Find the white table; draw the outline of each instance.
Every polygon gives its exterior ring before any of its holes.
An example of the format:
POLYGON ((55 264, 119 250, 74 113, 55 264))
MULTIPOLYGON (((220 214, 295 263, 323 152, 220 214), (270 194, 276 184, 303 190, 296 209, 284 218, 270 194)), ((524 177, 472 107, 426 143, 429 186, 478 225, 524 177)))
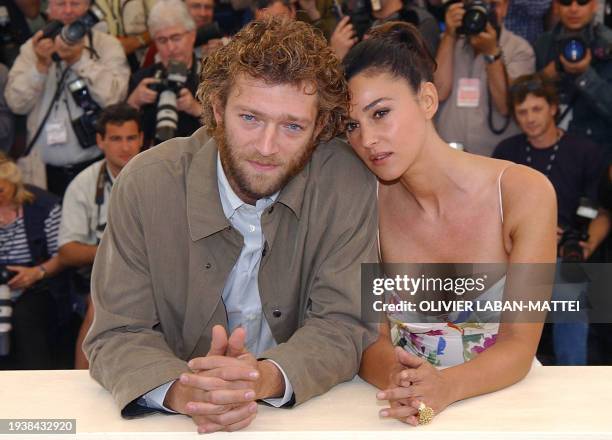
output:
MULTIPOLYGON (((612 439, 612 367, 535 367, 523 381, 502 391, 456 403, 437 416, 432 424, 415 428, 396 421, 379 419, 378 412, 382 407, 375 399, 375 388, 357 378, 351 382, 338 385, 329 392, 293 409, 276 409, 260 405, 257 418, 246 430, 236 433, 218 433, 203 437, 197 435, 192 421, 187 416, 154 414, 140 419, 124 420, 109 393, 90 378, 87 371, 0 371, 0 419, 68 418, 77 420, 77 435, 48 435, 53 439, 183 439, 187 438, 234 439, 317 439, 321 438, 400 440, 513 439, 612 439)), ((42 437, 22 434, 0 437, 21 440, 42 437)))

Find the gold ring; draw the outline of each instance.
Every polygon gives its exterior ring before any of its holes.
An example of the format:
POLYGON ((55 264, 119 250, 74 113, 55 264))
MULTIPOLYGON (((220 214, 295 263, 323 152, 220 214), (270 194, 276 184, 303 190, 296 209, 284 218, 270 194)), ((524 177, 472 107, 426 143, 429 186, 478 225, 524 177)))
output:
POLYGON ((424 425, 429 423, 432 421, 435 414, 434 410, 430 407, 421 402, 418 409, 418 421, 419 425, 424 425))

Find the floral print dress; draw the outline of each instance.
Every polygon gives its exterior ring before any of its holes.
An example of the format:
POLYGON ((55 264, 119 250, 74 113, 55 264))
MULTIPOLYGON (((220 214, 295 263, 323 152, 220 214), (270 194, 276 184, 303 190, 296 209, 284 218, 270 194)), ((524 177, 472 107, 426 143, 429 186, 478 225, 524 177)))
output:
MULTIPOLYGON (((447 322, 425 322, 423 315, 404 313, 391 313, 387 315, 391 330, 391 339, 394 346, 401 346, 410 353, 424 358, 434 366, 444 368, 467 362, 495 343, 499 327, 499 323, 484 318, 483 313, 469 312, 457 312, 449 314, 447 322)), ((504 276, 479 297, 478 300, 499 299, 503 293, 506 278, 504 276)))

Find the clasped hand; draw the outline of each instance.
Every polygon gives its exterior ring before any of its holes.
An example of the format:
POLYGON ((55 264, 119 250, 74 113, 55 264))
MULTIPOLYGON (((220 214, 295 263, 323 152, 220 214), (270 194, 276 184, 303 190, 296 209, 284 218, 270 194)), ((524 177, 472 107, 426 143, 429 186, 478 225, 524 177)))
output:
POLYGON ((258 362, 244 347, 245 331, 241 328, 236 329, 228 339, 225 329, 221 326, 214 326, 211 347, 206 356, 192 359, 188 364, 192 372, 182 374, 169 390, 164 401, 165 406, 192 417, 199 433, 207 433, 219 431, 236 431, 249 425, 256 417, 257 405, 255 401, 258 395, 260 374, 258 362))
POLYGON ((377 400, 388 400, 390 407, 382 409, 379 414, 383 417, 394 418, 414 426, 418 425, 418 409, 421 402, 433 409, 436 415, 452 403, 451 386, 441 372, 424 359, 408 353, 402 348, 396 347, 395 350, 398 363, 390 376, 390 387, 377 393, 377 400))

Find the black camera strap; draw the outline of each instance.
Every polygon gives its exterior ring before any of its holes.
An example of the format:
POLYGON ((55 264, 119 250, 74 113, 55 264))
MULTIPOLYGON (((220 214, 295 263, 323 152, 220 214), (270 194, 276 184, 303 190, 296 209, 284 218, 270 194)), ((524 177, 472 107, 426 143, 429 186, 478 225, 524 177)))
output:
POLYGON ((106 160, 104 160, 102 164, 97 178, 96 185, 95 201, 97 208, 97 224, 96 231, 102 233, 106 227, 106 223, 101 224, 100 220, 101 212, 101 208, 104 203, 105 199, 105 190, 107 182, 112 188, 113 182, 107 168, 106 160))
MULTIPOLYGON (((35 133, 31 140, 27 146, 22 156, 28 156, 37 140, 40 136, 54 106, 59 99, 63 89, 65 80, 70 67, 66 67, 63 71, 57 84, 57 87, 48 108, 47 109, 44 116, 35 133)), ((56 63, 56 66, 59 70, 60 66, 59 63, 56 63)))
POLYGON ((494 126, 493 117, 493 109, 492 96, 490 91, 487 86, 488 98, 488 113, 487 118, 488 126, 491 132, 496 135, 501 135, 506 130, 510 123, 511 118, 509 114, 503 117, 505 118, 502 127, 498 129, 494 126))
POLYGON ((94 60, 99 61, 100 57, 93 44, 93 37, 92 30, 88 28, 87 32, 87 36, 89 44, 89 45, 84 47, 84 49, 88 51, 91 55, 94 60))

